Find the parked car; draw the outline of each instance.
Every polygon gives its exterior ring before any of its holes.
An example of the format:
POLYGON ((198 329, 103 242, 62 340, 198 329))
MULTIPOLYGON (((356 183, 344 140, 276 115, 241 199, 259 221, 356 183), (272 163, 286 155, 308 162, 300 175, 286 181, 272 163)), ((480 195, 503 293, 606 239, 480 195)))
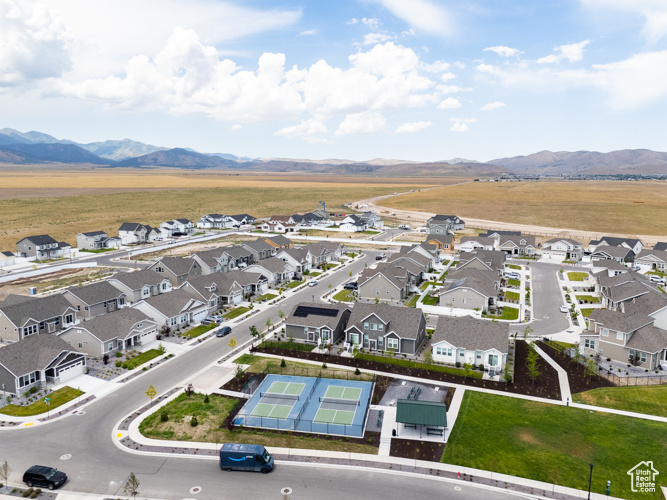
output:
POLYGON ((375 257, 375 260, 381 260, 387 257, 387 255, 383 253, 379 254, 375 257))
POLYGON ((505 277, 509 279, 515 279, 519 280, 520 279, 520 275, 517 273, 505 273, 505 277))
POLYGON ((641 267, 637 265, 633 266, 630 268, 635 271, 640 271, 641 269, 641 267))
POLYGON ((411 226, 403 224, 398 226, 399 229, 409 230, 411 226))
POLYGON ((216 332, 216 337, 223 337, 231 333, 231 327, 227 326, 225 326, 216 332))
POLYGON ((343 288, 347 290, 357 290, 358 286, 358 283, 356 282, 350 282, 346 284, 345 284, 343 288))
POLYGON ((51 490, 60 486, 67 481, 67 475, 63 472, 51 467, 35 465, 29 468, 23 475, 23 481, 29 487, 37 486, 46 487, 51 490))
POLYGON ((219 317, 215 317, 209 316, 203 320, 202 319, 201 324, 206 325, 216 324, 216 325, 221 323, 222 321, 223 320, 219 317))
POLYGON ((302 281, 303 279, 303 277, 295 274, 296 275, 292 276, 291 280, 298 281, 302 281))
POLYGON ((649 280, 654 283, 665 284, 666 280, 665 277, 660 276, 656 275, 650 275, 649 280))
POLYGON ((317 285, 318 283, 318 281, 317 280, 313 280, 308 283, 308 286, 313 287, 317 285))
POLYGON ((570 310, 568 306, 566 305, 562 305, 560 308, 560 312, 565 313, 566 313, 570 310))

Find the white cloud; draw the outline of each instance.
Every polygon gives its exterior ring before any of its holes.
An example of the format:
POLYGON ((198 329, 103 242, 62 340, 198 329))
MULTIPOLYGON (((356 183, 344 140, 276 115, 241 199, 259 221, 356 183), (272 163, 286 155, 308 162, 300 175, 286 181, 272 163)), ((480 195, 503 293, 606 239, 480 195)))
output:
POLYGON ((0 88, 14 86, 50 77, 58 77, 71 68, 71 60, 68 47, 71 36, 56 13, 46 6, 36 2, 5 0, 0 7, 0 88))
POLYGON ((349 57, 350 67, 346 69, 332 66, 322 59, 304 70, 296 67, 285 70, 286 55, 266 53, 259 58, 257 69, 241 69, 232 59, 221 59, 218 50, 201 42, 193 30, 177 29, 164 48, 156 54, 136 56, 130 60, 121 76, 53 84, 54 94, 100 101, 114 107, 129 109, 165 110, 177 115, 196 114, 241 123, 302 117, 323 120, 333 116, 348 115, 369 111, 379 113, 386 110, 422 106, 440 101, 441 94, 434 81, 424 75, 424 64, 411 49, 390 42, 377 45, 365 52, 360 51, 349 57))
POLYGON ((458 132, 466 132, 469 130, 468 126, 464 123, 455 122, 449 130, 451 131, 458 132))
POLYGON ((364 18, 358 19, 360 18, 353 18, 345 24, 351 25, 358 24, 363 24, 370 27, 372 30, 376 30, 381 24, 378 18, 364 18))
POLYGON ((325 124, 319 121, 312 119, 307 120, 301 120, 300 124, 284 128, 274 132, 274 136, 295 137, 299 137, 311 142, 325 142, 325 140, 319 136, 327 132, 327 128, 325 124))
POLYGON ((437 90, 444 95, 448 94, 457 93, 473 90, 469 87, 464 87, 453 85, 437 85, 437 90))
POLYGON ((486 104, 480 109, 483 111, 489 111, 501 108, 506 106, 506 104, 502 102, 491 102, 486 104))
POLYGON ((458 76, 450 72, 448 72, 441 75, 440 78, 443 81, 448 81, 457 77, 458 76))
POLYGON ((478 120, 475 118, 464 118, 456 117, 453 117, 449 118, 450 123, 451 122, 466 123, 474 123, 478 120))
POLYGON ((339 126, 338 130, 335 133, 336 136, 340 136, 359 133, 370 133, 382 130, 385 125, 385 119, 380 113, 374 112, 360 112, 362 113, 348 114, 339 126))
POLYGON ((496 46, 492 47, 488 47, 483 49, 483 51, 490 51, 504 57, 509 57, 517 55, 521 53, 521 51, 517 49, 504 46, 496 46))
POLYGON ((598 9, 603 12, 607 12, 611 9, 626 13, 636 14, 642 17, 645 23, 641 34, 651 43, 655 43, 661 40, 667 36, 667 2, 661 0, 579 0, 587 7, 598 9))
POLYGON ((448 97, 439 103, 437 107, 439 109, 456 109, 461 107, 461 103, 460 103, 459 99, 448 97))
POLYGON ((572 44, 559 46, 554 48, 555 54, 548 55, 537 60, 538 63, 557 63, 566 58, 570 62, 575 62, 580 61, 583 57, 583 50, 590 42, 590 40, 584 40, 584 41, 572 44))
POLYGON ((369 33, 364 36, 362 45, 374 45, 379 43, 383 43, 390 40, 392 40, 396 37, 383 33, 369 33))
POLYGON ((393 15, 404 21, 412 27, 429 34, 441 36, 447 36, 451 34, 453 30, 453 25, 450 18, 450 14, 444 9, 429 0, 373 0, 379 3, 389 10, 393 15))
POLYGON ((242 129, 242 125, 240 124, 234 124, 231 128, 232 131, 238 131, 242 129))
POLYGON ((481 63, 477 66, 477 70, 484 73, 493 74, 498 74, 500 71, 499 67, 493 65, 481 63))
POLYGON ((429 121, 420 121, 418 122, 411 122, 405 123, 401 125, 396 129, 395 133, 399 134, 404 133, 414 133, 429 128, 433 123, 429 121))
POLYGON ((310 36, 319 34, 317 29, 309 29, 311 30, 306 30, 299 33, 299 36, 310 36))

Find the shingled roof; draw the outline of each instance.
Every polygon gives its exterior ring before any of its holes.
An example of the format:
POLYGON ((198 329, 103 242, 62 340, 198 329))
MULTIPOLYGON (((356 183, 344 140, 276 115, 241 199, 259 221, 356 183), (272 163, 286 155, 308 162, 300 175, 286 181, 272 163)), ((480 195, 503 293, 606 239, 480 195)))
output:
POLYGON ((86 330, 99 340, 105 342, 117 338, 124 339, 132 329, 136 323, 147 321, 153 322, 148 316, 138 309, 126 307, 114 312, 96 317, 73 327, 68 331, 79 329, 86 330))
POLYGON ((333 330, 338 324, 342 316, 345 312, 350 310, 346 305, 338 303, 325 304, 321 303, 314 304, 310 302, 301 302, 294 306, 284 322, 288 325, 292 325, 314 327, 328 327, 333 330), (318 311, 332 311, 337 314, 331 315, 324 313, 319 315, 318 311), (298 315, 294 315, 298 311, 298 315))
POLYGON ((31 335, 18 342, 7 345, 0 349, 0 364, 16 376, 20 376, 37 371, 43 370, 47 367, 64 352, 77 352, 67 342, 55 335, 44 334, 42 335, 31 335))
POLYGON ((91 305, 97 304, 115 299, 117 299, 123 295, 118 289, 106 281, 103 281, 78 287, 71 287, 66 290, 86 304, 91 305))
POLYGON ((504 354, 508 353, 509 329, 507 324, 480 319, 469 316, 456 317, 440 316, 430 342, 431 346, 440 342, 445 341, 458 348, 464 348, 470 350, 487 350, 493 348, 504 354))
POLYGON ((363 325, 364 319, 373 314, 380 318, 387 326, 385 330, 385 334, 395 331, 400 337, 416 339, 419 331, 419 326, 423 317, 423 312, 417 308, 410 308, 399 306, 394 306, 382 303, 378 304, 365 303, 357 302, 354 306, 348 322, 348 327, 356 326, 359 330, 363 331, 363 325))
POLYGON ((64 298, 61 293, 42 297, 34 297, 10 296, 0 304, 0 310, 12 323, 18 327, 22 327, 28 320, 32 319, 38 322, 61 316, 68 310, 74 310, 73 306, 64 298))

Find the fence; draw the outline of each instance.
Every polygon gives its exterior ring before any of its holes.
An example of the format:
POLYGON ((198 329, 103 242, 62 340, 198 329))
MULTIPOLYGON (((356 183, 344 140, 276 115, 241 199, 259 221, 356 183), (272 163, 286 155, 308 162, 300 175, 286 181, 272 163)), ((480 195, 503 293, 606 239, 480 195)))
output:
POLYGON ((354 371, 315 367, 292 366, 282 367, 269 364, 262 373, 265 375, 271 374, 318 378, 313 388, 317 386, 322 378, 340 379, 376 382, 376 373, 361 373, 357 376, 354 371))
MULTIPOLYGON (((238 415, 235 421, 235 425, 242 425, 246 427, 253 427, 260 428, 323 434, 328 435, 338 435, 354 437, 362 437, 364 432, 364 425, 366 418, 364 418, 364 423, 347 425, 319 422, 302 418, 301 413, 295 418, 281 419, 269 417, 264 417, 244 415, 238 415)), ((368 412, 368 404, 366 412, 368 412)))

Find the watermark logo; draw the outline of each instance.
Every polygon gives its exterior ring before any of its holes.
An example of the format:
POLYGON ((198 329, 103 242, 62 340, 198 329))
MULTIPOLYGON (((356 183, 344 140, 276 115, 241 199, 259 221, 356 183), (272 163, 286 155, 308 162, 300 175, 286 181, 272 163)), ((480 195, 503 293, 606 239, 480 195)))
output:
POLYGON ((652 493, 656 491, 656 481, 655 477, 660 473, 653 467, 653 461, 642 461, 626 473, 631 476, 631 491, 637 493, 652 493))

